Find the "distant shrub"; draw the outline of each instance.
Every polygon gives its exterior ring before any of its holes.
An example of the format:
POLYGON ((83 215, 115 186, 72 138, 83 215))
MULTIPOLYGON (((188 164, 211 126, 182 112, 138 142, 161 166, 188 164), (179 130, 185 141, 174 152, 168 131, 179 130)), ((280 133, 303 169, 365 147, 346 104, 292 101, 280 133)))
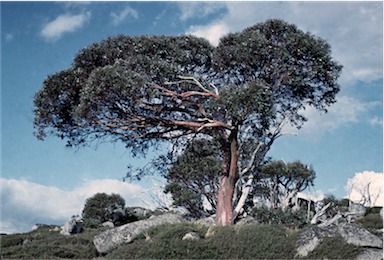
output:
POLYGON ((369 214, 379 214, 381 209, 383 208, 381 207, 368 207, 366 208, 366 212, 367 216, 369 214))
POLYGON ((370 231, 375 231, 383 228, 383 221, 381 217, 378 213, 369 213, 364 217, 356 221, 362 226, 362 227, 369 230, 370 231))
POLYGON ((125 205, 125 200, 121 196, 117 194, 113 194, 109 195, 105 193, 98 193, 93 196, 87 199, 83 211, 83 219, 92 225, 100 224, 107 221, 113 221, 114 215, 114 210, 121 209, 123 210, 125 205))

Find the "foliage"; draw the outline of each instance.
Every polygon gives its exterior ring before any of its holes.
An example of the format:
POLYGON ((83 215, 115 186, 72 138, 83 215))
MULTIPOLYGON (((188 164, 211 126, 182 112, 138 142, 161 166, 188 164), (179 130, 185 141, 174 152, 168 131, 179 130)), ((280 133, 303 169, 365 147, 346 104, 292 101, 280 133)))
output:
POLYGON ((200 217, 207 213, 203 205, 204 198, 210 205, 212 209, 216 209, 217 194, 221 165, 218 144, 213 140, 200 139, 202 140, 196 140, 189 145, 171 166, 166 176, 167 182, 165 189, 165 193, 171 193, 174 201, 174 205, 184 207, 195 217, 200 217))
POLYGON ((354 245, 348 243, 340 236, 329 238, 324 238, 323 242, 312 252, 305 259, 355 259, 362 251, 362 249, 354 245))
POLYGON ((282 119, 287 119, 299 127, 306 119, 297 113, 308 104, 325 111, 327 106, 335 102, 335 94, 340 90, 336 82, 342 67, 330 57, 330 46, 323 40, 300 30, 295 26, 279 20, 269 20, 236 33, 230 34, 222 38, 218 47, 214 48, 206 40, 190 36, 143 36, 133 37, 123 36, 111 37, 81 50, 76 56, 70 68, 51 75, 44 82, 43 87, 35 96, 35 122, 37 138, 43 139, 48 134, 54 134, 67 140, 69 145, 81 145, 103 137, 109 140, 121 140, 129 147, 142 151, 162 139, 166 139, 176 133, 187 135, 205 125, 201 119, 208 119, 226 124, 231 123, 233 127, 252 128, 252 136, 263 141, 270 127, 279 125, 282 119), (220 97, 213 91, 199 87, 190 80, 179 80, 177 76, 195 76, 207 85, 215 84, 220 97), (166 84, 176 80, 179 84, 166 84), (195 124, 185 124, 181 122, 192 122, 195 124))
POLYGON ((286 208, 291 201, 290 200, 299 192, 303 191, 307 188, 312 186, 316 175, 312 167, 304 164, 299 161, 297 161, 290 163, 286 163, 282 161, 273 161, 260 167, 259 184, 268 193, 264 196, 270 201, 273 208, 286 208))
POLYGON ((80 146, 101 140, 122 142, 135 154, 145 154, 150 147, 157 147, 166 141, 191 140, 196 137, 218 138, 223 158, 217 204, 218 215, 224 218, 217 221, 225 225, 232 220, 232 198, 237 175, 243 178, 259 165, 275 140, 282 135, 281 129, 287 122, 299 128, 308 120, 300 113, 304 109, 311 106, 320 111, 327 111, 327 107, 336 102, 336 95, 340 89, 337 81, 342 67, 332 58, 329 44, 317 37, 299 30, 296 26, 280 20, 269 20, 238 32, 222 37, 218 46, 213 48, 206 40, 192 36, 142 36, 134 37, 122 36, 112 37, 83 49, 77 54, 71 67, 49 76, 44 82, 43 87, 35 96, 35 134, 40 140, 50 133, 66 140, 69 146, 80 146), (252 142, 254 152, 245 167, 238 167, 239 148, 252 142))
POLYGON ((342 212, 346 212, 349 210, 349 206, 350 202, 349 199, 338 199, 332 194, 327 194, 323 200, 323 204, 326 205, 330 202, 332 206, 327 210, 329 216, 334 216, 339 212, 344 213, 342 212))
POLYGON ((54 231, 49 231, 49 227, 41 227, 34 231, 25 234, 3 235, 1 237, 1 248, 0 253, 2 259, 61 259, 65 258, 68 259, 92 259, 97 257, 97 252, 93 244, 93 238, 97 233, 102 231, 104 229, 92 230, 87 229, 83 232, 74 236, 64 236, 54 231))
MULTIPOLYGON (((203 239, 208 227, 190 223, 173 225, 169 224, 151 228, 140 237, 129 244, 124 244, 105 255, 103 259, 252 259, 256 257, 260 259, 293 259, 296 253, 295 249, 297 236, 300 230, 292 230, 280 225, 266 225, 262 224, 238 226, 216 227, 213 237, 203 239), (202 240, 194 241, 181 241, 182 236, 188 232, 197 232, 202 240), (144 239, 149 236, 150 242, 144 239)), ((82 233, 71 236, 63 236, 58 232, 48 231, 55 226, 47 226, 28 233, 7 235, 1 235, 0 252, 0 257, 6 259, 97 259, 98 255, 93 243, 93 237, 107 228, 87 229, 82 233)), ((348 244, 340 237, 327 238, 305 259, 353 259, 362 252, 362 248, 348 244)))
POLYGON ((133 243, 121 246, 105 257, 112 259, 144 258, 147 259, 254 259, 256 255, 260 259, 292 259, 295 252, 295 233, 290 232, 283 228, 278 227, 258 225, 222 227, 216 227, 214 236, 209 238, 196 241, 182 241, 181 239, 184 234, 192 231, 198 233, 202 238, 208 227, 193 225, 180 224, 176 225, 165 225, 154 228, 149 231, 147 235, 151 237, 152 243, 143 243, 143 239, 133 243))
MULTIPOLYGON (((383 229, 383 220, 379 213, 376 213, 368 212, 365 217, 357 220, 357 224, 358 223, 364 228, 375 234, 376 234, 379 229, 383 229)), ((380 231, 378 235, 382 235, 382 231, 381 233, 380 231)))
POLYGON ((91 225, 88 227, 95 227, 95 225, 100 224, 106 221, 114 221, 113 214, 115 209, 124 209, 125 204, 125 200, 121 196, 117 194, 113 194, 109 195, 105 193, 98 193, 93 196, 87 199, 83 211, 83 218, 86 222, 85 223, 91 225))
POLYGON ((297 211, 293 211, 290 209, 285 211, 280 208, 276 208, 276 209, 264 207, 255 208, 251 211, 251 215, 261 223, 263 224, 282 225, 291 228, 303 228, 308 223, 307 216, 307 212, 301 209, 297 211))

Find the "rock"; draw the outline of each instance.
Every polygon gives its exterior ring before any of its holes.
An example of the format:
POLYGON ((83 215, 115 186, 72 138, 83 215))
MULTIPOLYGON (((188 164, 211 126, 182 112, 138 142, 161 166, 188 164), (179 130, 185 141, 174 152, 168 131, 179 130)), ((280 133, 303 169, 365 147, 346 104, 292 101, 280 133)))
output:
POLYGON ((72 217, 72 219, 65 223, 60 232, 60 234, 69 236, 69 235, 81 233, 83 230, 81 226, 78 224, 82 221, 81 220, 77 215, 76 217, 72 217))
POLYGON ((347 243, 352 244, 358 246, 376 248, 383 248, 383 241, 378 237, 374 235, 365 229, 355 224, 354 224, 343 223, 338 226, 338 233, 345 239, 347 243))
POLYGON ((306 230, 300 234, 297 243, 297 252, 296 257, 305 257, 311 252, 327 237, 333 237, 339 235, 344 238, 347 243, 363 247, 375 248, 379 249, 383 248, 383 241, 378 237, 361 227, 355 224, 343 223, 339 225, 333 225, 322 227, 315 226, 306 230))
POLYGON ((301 233, 297 241, 297 253, 295 257, 305 257, 311 252, 318 246, 319 246, 325 237, 332 237, 336 235, 338 230, 337 226, 332 225, 334 226, 329 226, 321 228, 316 226, 308 229, 301 233))
POLYGON ((48 227, 48 225, 44 224, 36 224, 30 229, 33 231, 34 231, 40 228, 44 227, 48 227))
POLYGON ((51 229, 49 229, 49 231, 58 232, 60 231, 60 227, 56 226, 55 228, 51 229))
POLYGON ((162 215, 161 215, 145 220, 138 221, 126 224, 106 231, 94 237, 93 242, 98 252, 103 254, 108 252, 113 249, 119 245, 124 243, 128 243, 132 241, 139 235, 144 231, 152 227, 164 224, 171 223, 179 223, 184 221, 181 215, 172 213, 167 213, 162 215))
POLYGON ((364 217, 366 213, 366 209, 363 205, 356 203, 351 202, 348 208, 348 213, 351 213, 357 217, 364 217))
POLYGON ((383 208, 381 208, 380 213, 379 213, 382 219, 383 219, 383 208))
POLYGON ((259 224, 259 223, 254 217, 248 216, 244 218, 243 218, 238 221, 237 221, 235 225, 242 225, 255 224, 259 224))
POLYGON ((356 260, 379 260, 383 259, 383 251, 379 249, 365 249, 361 254, 356 257, 356 260))
POLYGON ((101 226, 106 227, 113 228, 114 227, 114 223, 110 221, 107 221, 101 224, 103 225, 101 226))
POLYGON ((129 211, 133 213, 136 216, 142 218, 147 216, 152 213, 151 212, 151 211, 147 209, 139 207, 131 207, 133 208, 129 208, 129 211))
POLYGON ((196 233, 194 232, 190 232, 186 234, 185 234, 182 239, 183 240, 200 240, 200 236, 196 233))
POLYGON ((38 224, 36 224, 30 229, 33 231, 37 230, 39 228, 38 224))
POLYGON ((215 216, 213 215, 214 216, 210 216, 205 218, 199 219, 195 221, 196 224, 200 224, 206 226, 216 225, 215 224, 215 216))

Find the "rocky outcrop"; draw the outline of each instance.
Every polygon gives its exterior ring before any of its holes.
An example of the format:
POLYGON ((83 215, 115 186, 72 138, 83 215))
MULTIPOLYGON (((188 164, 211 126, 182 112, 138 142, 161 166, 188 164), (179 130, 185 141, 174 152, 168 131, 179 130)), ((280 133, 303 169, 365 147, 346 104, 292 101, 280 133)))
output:
POLYGON ((98 252, 103 254, 110 251, 119 245, 124 243, 128 243, 132 241, 139 235, 144 231, 152 227, 164 224, 170 224, 179 223, 185 220, 183 218, 181 215, 172 213, 168 213, 158 216, 154 216, 148 219, 134 222, 126 224, 116 228, 110 229, 94 237, 93 242, 98 252))
POLYGON ((297 252, 296 256, 301 257, 305 257, 317 247, 327 237, 334 237, 338 235, 344 238, 347 243, 363 247, 381 249, 383 248, 383 241, 378 237, 361 227, 355 224, 347 223, 342 223, 338 225, 333 225, 322 227, 315 226, 310 228, 306 230, 300 234, 297 243, 297 252))
POLYGON ((77 216, 73 217, 72 218, 72 219, 65 223, 64 226, 62 226, 60 233, 60 234, 69 236, 70 235, 81 233, 83 229, 82 228, 80 225, 81 219, 77 216))
POLYGON ((383 259, 383 250, 381 249, 365 249, 361 254, 356 257, 356 260, 379 260, 383 259))

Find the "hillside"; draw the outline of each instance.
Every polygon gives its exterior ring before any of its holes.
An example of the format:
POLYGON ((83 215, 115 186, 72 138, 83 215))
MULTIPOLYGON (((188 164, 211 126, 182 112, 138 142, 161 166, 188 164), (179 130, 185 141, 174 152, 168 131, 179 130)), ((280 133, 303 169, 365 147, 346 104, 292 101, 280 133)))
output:
MULTIPOLYGON (((131 243, 122 245, 104 255, 99 255, 93 244, 93 237, 109 228, 86 228, 82 233, 70 236, 64 236, 53 230, 56 226, 41 226, 36 230, 26 233, 1 236, 1 259, 92 259, 96 258, 103 259, 131 259, 135 258, 158 259, 251 259, 259 258, 264 259, 294 259, 296 254, 296 244, 299 234, 311 227, 309 226, 299 229, 292 229, 279 225, 258 224, 238 225, 216 228, 214 235, 206 238, 203 237, 207 232, 208 226, 192 223, 184 223, 180 224, 168 224, 150 228, 131 243), (198 234, 200 240, 181 240, 187 232, 194 232, 198 234)), ((339 235, 331 238, 327 238, 311 253, 305 259, 312 259, 326 258, 331 259, 348 259, 355 258, 363 252, 363 248, 346 243, 339 235)), ((367 215, 359 221, 360 225, 374 232, 383 227, 381 219, 377 213, 367 214, 367 215)))

